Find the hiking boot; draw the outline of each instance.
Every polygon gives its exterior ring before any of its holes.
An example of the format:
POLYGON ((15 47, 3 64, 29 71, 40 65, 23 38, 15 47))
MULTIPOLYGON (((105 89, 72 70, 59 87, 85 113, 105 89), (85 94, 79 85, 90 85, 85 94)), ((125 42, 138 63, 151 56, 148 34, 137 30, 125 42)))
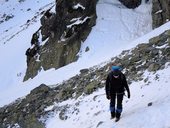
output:
POLYGON ((115 112, 111 112, 111 119, 115 118, 115 112))
POLYGON ((115 122, 118 122, 120 120, 120 116, 118 119, 116 116, 115 122))
POLYGON ((115 114, 116 118, 120 119, 121 113, 117 112, 116 111, 116 116, 115 114))

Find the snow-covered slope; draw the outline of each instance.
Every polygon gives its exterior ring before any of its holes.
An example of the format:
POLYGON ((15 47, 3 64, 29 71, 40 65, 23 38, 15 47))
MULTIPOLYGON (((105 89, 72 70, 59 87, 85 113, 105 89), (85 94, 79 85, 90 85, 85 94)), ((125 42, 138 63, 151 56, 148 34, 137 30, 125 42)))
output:
MULTIPOLYGON (((141 43, 147 43, 149 39, 161 33, 170 28, 170 22, 169 22, 153 31, 151 28, 151 4, 142 2, 142 5, 135 9, 127 9, 116 0, 99 0, 97 7, 97 14, 98 16, 96 26, 93 27, 92 31, 86 41, 82 45, 80 52, 80 57, 78 61, 70 64, 57 70, 52 69, 47 71, 41 71, 38 76, 25 82, 22 82, 26 69, 26 59, 25 52, 28 47, 30 47, 30 42, 32 34, 40 27, 40 12, 53 6, 54 0, 47 1, 43 0, 39 1, 29 0, 25 0, 24 2, 20 2, 10 0, 7 2, 3 0, 0 3, 0 21, 4 20, 3 16, 4 14, 13 15, 14 17, 4 22, 0 23, 0 83, 1 81, 0 88, 1 91, 0 96, 0 106, 6 105, 18 98, 26 95, 34 88, 38 86, 42 83, 49 85, 55 84, 67 79, 79 73, 79 69, 87 68, 110 60, 110 58, 119 54, 123 50, 132 48, 141 43), (87 45, 90 49, 89 53, 84 51, 87 45)), ((146 128, 150 127, 157 128, 166 128, 170 127, 169 119, 170 120, 169 112, 170 101, 169 97, 170 91, 168 87, 170 72, 170 67, 168 65, 165 69, 153 74, 146 72, 144 77, 149 77, 149 84, 142 81, 137 83, 133 82, 130 87, 131 91, 131 100, 125 98, 124 103, 124 110, 120 122, 116 123, 109 119, 110 118, 109 107, 109 101, 105 99, 104 88, 86 97, 81 97, 77 100, 70 100, 57 104, 61 106, 67 104, 71 106, 68 115, 69 118, 65 121, 60 120, 58 117, 58 113, 53 113, 46 123, 47 128, 71 127, 78 128, 82 127, 85 128, 118 128, 116 127, 125 128, 137 128, 135 127, 146 128), (79 113, 76 114, 74 107, 78 102, 79 113), (152 106, 147 107, 149 102, 152 102, 152 106), (158 75, 160 79, 156 79, 158 75)), ((47 110, 52 109, 55 105, 47 108, 47 110)))
POLYGON ((123 110, 121 118, 119 122, 115 123, 115 121, 110 119, 109 102, 106 98, 104 89, 99 90, 91 95, 86 97, 82 97, 77 100, 69 100, 65 102, 58 104, 53 105, 55 106, 50 106, 47 110, 51 109, 56 106, 60 106, 67 105, 71 107, 67 111, 66 116, 68 116, 67 120, 63 121, 59 119, 59 113, 56 113, 49 118, 46 125, 47 128, 57 128, 61 127, 68 128, 72 127, 77 128, 82 128, 80 127, 87 128, 151 128, 149 127, 156 128, 170 128, 170 114, 169 116, 170 110, 169 108, 170 104, 170 90, 169 86, 170 72, 170 66, 168 66, 163 70, 159 71, 155 74, 146 72, 143 77, 148 79, 148 82, 141 81, 139 82, 135 82, 130 86, 131 94, 131 98, 124 97, 123 110), (78 108, 78 110, 74 108, 78 108))
POLYGON ((32 37, 32 35, 40 26, 40 17, 42 16, 42 12, 54 6, 55 3, 54 0, 47 1, 45 0, 38 1, 32 0, 26 0, 22 2, 14 1, 15 0, 10 0, 7 2, 2 0, 0 4, 0 21, 4 21, 4 22, 0 22, 0 57, 1 61, 0 66, 0 83, 1 81, 0 89, 5 93, 0 93, 2 94, 0 106, 4 103, 2 99, 6 99, 10 101, 8 103, 12 101, 18 97, 25 95, 27 93, 24 93, 19 96, 15 97, 15 94, 21 93, 26 91, 28 93, 33 87, 26 89, 22 88, 23 86, 22 87, 23 82, 22 82, 26 69, 26 58, 25 53, 27 49, 27 48, 31 46, 30 42, 32 37), (4 15, 13 15, 13 18, 9 19, 10 20, 5 21, 5 19, 4 15))
MULTIPOLYGON (((26 66, 26 58, 25 53, 26 49, 30 46, 30 40, 33 32, 37 30, 40 24, 39 17, 37 18, 36 22, 32 22, 27 28, 21 27, 18 24, 24 25, 27 20, 21 19, 18 23, 19 17, 23 14, 16 11, 21 8, 21 11, 30 8, 37 11, 26 11, 24 15, 25 18, 28 19, 34 16, 40 8, 45 7, 49 8, 54 4, 52 3, 50 4, 44 1, 39 2, 38 6, 33 0, 25 1, 26 2, 17 3, 17 5, 11 1, 1 4, 2 7, 7 8, 9 3, 12 9, 13 6, 19 8, 12 11, 11 12, 15 17, 6 22, 2 23, 0 27, 2 28, 0 37, 1 41, 0 48, 0 59, 2 60, 0 68, 0 78, 1 84, 0 89, 4 91, 0 95, 0 106, 8 103, 19 97, 23 96, 27 94, 34 88, 42 83, 49 85, 58 83, 71 77, 78 73, 80 69, 86 68, 100 63, 108 60, 112 57, 120 53, 124 49, 130 45, 132 41, 145 34, 151 31, 151 4, 146 4, 144 3, 139 7, 133 10, 125 8, 118 0, 99 0, 97 7, 97 17, 98 15, 96 26, 93 27, 92 31, 86 41, 83 43, 79 54, 81 56, 78 61, 70 64, 64 67, 57 70, 52 69, 47 71, 41 71, 38 76, 23 83, 22 81, 25 74, 26 66), (17 34, 11 40, 7 41, 11 35, 15 34, 14 30, 17 34), (89 52, 85 52, 85 48, 88 46, 90 48, 89 52), (5 32, 6 28, 9 31, 5 32), (36 5, 34 6, 28 6, 30 5, 36 5), (17 32, 22 31, 23 32, 17 33, 17 32)), ((10 13, 8 10, 6 12, 10 13)))

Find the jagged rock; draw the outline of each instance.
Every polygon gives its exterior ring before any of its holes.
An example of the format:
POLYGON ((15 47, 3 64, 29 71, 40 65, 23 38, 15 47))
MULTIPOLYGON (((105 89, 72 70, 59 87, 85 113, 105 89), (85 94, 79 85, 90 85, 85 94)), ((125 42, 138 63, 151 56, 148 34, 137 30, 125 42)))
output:
POLYGON ((82 73, 88 73, 89 69, 82 69, 81 68, 80 73, 84 74, 82 73))
POLYGON ((53 68, 57 69, 70 63, 77 60, 78 58, 77 53, 79 52, 82 40, 83 41, 85 41, 93 26, 95 25, 97 16, 96 15, 96 4, 97 0, 73 0, 68 2, 67 0, 57 0, 56 3, 56 13, 54 13, 50 12, 50 9, 46 11, 44 15, 41 19, 41 25, 40 29, 36 32, 40 35, 38 39, 35 33, 34 34, 31 42, 37 44, 38 49, 37 51, 33 50, 34 47, 29 49, 32 49, 32 51, 27 51, 27 69, 26 74, 24 78, 24 81, 34 77, 37 75, 38 71, 42 70, 47 70, 51 68, 53 68), (40 44, 44 41, 45 45, 40 46, 42 45, 40 44))
POLYGON ((32 95, 36 95, 40 93, 48 93, 50 90, 50 88, 44 84, 41 84, 40 86, 32 90, 31 93, 32 95))
POLYGON ((15 103, 0 109, 0 127, 7 127, 9 123, 11 127, 16 124, 23 128, 44 128, 44 126, 42 122, 40 122, 39 118, 43 115, 45 114, 44 108, 45 110, 46 106, 48 106, 52 104, 53 104, 54 101, 55 100, 50 97, 54 97, 55 93, 54 90, 52 90, 47 86, 43 84, 41 85, 30 92, 30 94, 26 96, 27 97, 22 100, 20 100, 15 103))
POLYGON ((74 89, 68 85, 67 86, 67 87, 62 88, 59 93, 57 97, 58 97, 58 99, 62 101, 63 100, 65 100, 71 97, 72 97, 73 93, 74 93, 74 89))
POLYGON ((99 84, 98 81, 94 81, 92 82, 91 82, 85 86, 84 91, 82 91, 86 94, 90 94, 96 90, 97 88, 96 84, 97 86, 99 84))
POLYGON ((153 20, 152 27, 155 28, 156 28, 162 25, 170 20, 170 1, 168 0, 153 0, 152 3, 153 1, 152 10, 152 22, 153 20))
POLYGON ((90 50, 89 47, 86 47, 85 52, 88 52, 90 50))
POLYGON ((59 114, 59 118, 62 120, 67 120, 68 116, 66 115, 68 106, 66 105, 67 106, 63 106, 59 114))
POLYGON ((41 28, 42 41, 43 41, 49 37, 50 37, 50 34, 52 34, 51 29, 53 24, 51 23, 55 23, 54 22, 56 15, 54 13, 50 12, 50 8, 49 10, 47 10, 41 19, 40 19, 42 27, 41 28))
POLYGON ((160 65, 156 63, 152 63, 148 68, 148 71, 151 71, 149 72, 154 71, 158 71, 156 70, 160 69, 160 65))
POLYGON ((133 9, 139 6, 140 5, 142 0, 118 0, 127 7, 129 8, 133 8, 133 9))
POLYGON ((12 14, 3 14, 0 18, 0 24, 13 18, 15 16, 12 14))
POLYGON ((151 101, 149 104, 148 102, 148 107, 153 105, 153 103, 151 101))

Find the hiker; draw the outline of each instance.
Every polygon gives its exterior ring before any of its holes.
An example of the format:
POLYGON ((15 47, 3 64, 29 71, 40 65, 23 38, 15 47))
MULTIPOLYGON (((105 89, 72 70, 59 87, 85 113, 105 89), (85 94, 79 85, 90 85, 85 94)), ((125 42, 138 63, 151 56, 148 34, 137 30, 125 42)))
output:
POLYGON ((112 70, 108 75, 106 80, 106 84, 105 88, 106 92, 106 97, 109 101, 110 99, 110 106, 111 118, 112 120, 115 116, 116 118, 115 122, 116 120, 117 122, 120 118, 122 110, 122 103, 125 90, 126 89, 128 96, 126 97, 130 98, 130 92, 126 79, 125 75, 121 72, 121 68, 118 66, 112 66, 111 69, 112 70), (117 106, 116 103, 117 101, 117 106), (116 108, 115 106, 116 105, 116 108))

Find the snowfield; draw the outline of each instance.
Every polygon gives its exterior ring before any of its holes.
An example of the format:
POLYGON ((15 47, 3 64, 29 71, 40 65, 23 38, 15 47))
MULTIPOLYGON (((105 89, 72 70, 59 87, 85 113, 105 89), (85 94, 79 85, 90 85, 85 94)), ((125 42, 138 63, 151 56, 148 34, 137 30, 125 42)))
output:
POLYGON ((123 105, 123 110, 121 118, 119 122, 115 123, 115 121, 110 119, 109 104, 109 100, 106 99, 105 92, 104 88, 99 90, 96 92, 86 97, 82 97, 77 100, 69 100, 60 104, 55 104, 54 106, 50 106, 48 110, 52 109, 56 106, 70 105, 71 106, 67 114, 68 118, 65 122, 59 119, 59 113, 55 113, 47 122, 46 128, 57 128, 61 127, 70 128, 74 127, 75 128, 82 128, 80 127, 89 128, 145 128, 170 128, 170 114, 169 116, 170 110, 169 108, 170 104, 170 90, 169 86, 170 72, 170 63, 164 70, 159 71, 156 73, 150 73, 146 71, 143 77, 148 78, 147 82, 142 81, 138 82, 134 82, 134 83, 130 85, 131 94, 131 98, 129 100, 125 95, 123 105), (78 102, 80 102, 78 107, 79 112, 77 115, 74 108, 78 102))
MULTIPOLYGON (((0 21, 4 20, 4 14, 13 15, 14 17, 4 22, 0 23, 0 83, 1 81, 0 88, 1 91, 0 96, 0 107, 8 104, 19 98, 24 98, 33 89, 43 83, 49 85, 60 83, 64 80, 66 80, 79 73, 80 69, 87 68, 97 65, 106 64, 113 57, 120 54, 122 50, 134 48, 138 43, 148 43, 149 39, 160 34, 166 30, 170 29, 170 22, 169 22, 154 30, 152 30, 151 8, 152 6, 151 2, 147 3, 147 4, 142 0, 142 4, 136 9, 128 9, 121 4, 118 0, 99 0, 97 7, 97 19, 96 23, 87 39, 83 42, 79 53, 80 57, 77 62, 74 62, 57 70, 53 69, 42 71, 33 79, 23 82, 26 69, 26 60, 25 51, 31 45, 30 43, 32 35, 40 26, 41 11, 46 10, 54 5, 54 0, 40 0, 42 1, 27 0, 23 2, 14 1, 10 0, 6 3, 5 0, 0 0, 0 21), (87 46, 89 47, 90 51, 84 52, 87 46)), ((169 110, 170 102, 170 90, 169 86, 170 76, 170 64, 167 63, 166 68, 157 72, 154 74, 146 71, 143 77, 148 78, 148 82, 141 81, 139 82, 134 82, 130 85, 131 95, 131 99, 124 98, 124 106, 121 120, 115 124, 114 120, 110 120, 109 103, 105 96, 104 88, 99 90, 88 96, 84 97, 83 96, 76 100, 70 100, 47 107, 47 110, 53 109, 56 106, 61 106, 67 104, 71 106, 68 112, 68 119, 64 121, 59 119, 59 113, 53 113, 46 122, 46 128, 58 128, 62 127, 67 128, 133 128, 170 128, 170 108, 169 110), (78 113, 74 110, 75 106, 79 109, 78 113), (151 106, 147 106, 150 102, 151 106), (79 102, 78 106, 75 105, 79 102)))

